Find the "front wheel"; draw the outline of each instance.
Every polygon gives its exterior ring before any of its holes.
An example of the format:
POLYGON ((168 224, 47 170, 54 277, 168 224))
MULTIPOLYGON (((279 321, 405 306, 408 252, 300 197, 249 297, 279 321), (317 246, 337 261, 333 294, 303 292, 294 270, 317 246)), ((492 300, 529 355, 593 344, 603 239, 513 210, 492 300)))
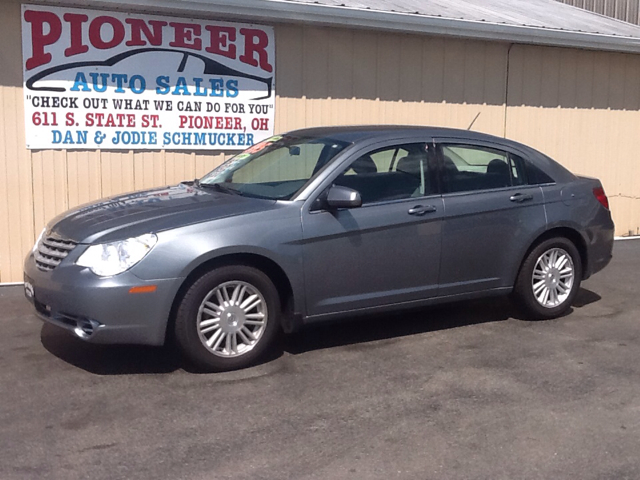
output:
POLYGON ((175 322, 175 339, 180 350, 198 368, 205 371, 226 371, 247 367, 257 362, 272 346, 279 330, 280 301, 277 290, 267 275, 261 271, 247 266, 225 266, 205 273, 188 289, 177 310, 175 322))
POLYGON ((575 246, 571 241, 563 237, 547 239, 535 247, 529 254, 523 263, 517 279, 514 291, 515 296, 527 314, 534 318, 548 319, 560 316, 568 311, 579 289, 582 276, 582 267, 580 255, 575 246))

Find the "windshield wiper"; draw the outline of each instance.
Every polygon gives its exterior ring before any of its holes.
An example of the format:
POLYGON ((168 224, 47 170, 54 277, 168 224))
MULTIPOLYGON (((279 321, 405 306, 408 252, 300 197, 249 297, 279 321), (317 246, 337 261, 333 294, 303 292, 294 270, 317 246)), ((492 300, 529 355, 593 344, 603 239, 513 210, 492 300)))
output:
POLYGON ((187 180, 180 182, 180 184, 189 186, 194 185, 199 186, 199 179, 195 178, 197 179, 191 180, 187 180))
POLYGON ((202 183, 197 181, 196 185, 201 188, 207 188, 216 190, 220 192, 230 194, 243 196, 242 192, 232 188, 224 186, 219 183, 202 183))

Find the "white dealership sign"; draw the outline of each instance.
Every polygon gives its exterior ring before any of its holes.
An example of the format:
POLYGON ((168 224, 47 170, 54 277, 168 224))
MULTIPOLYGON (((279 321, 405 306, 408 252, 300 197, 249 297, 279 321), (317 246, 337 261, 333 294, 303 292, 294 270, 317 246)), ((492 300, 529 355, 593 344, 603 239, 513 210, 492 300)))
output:
POLYGON ((230 150, 243 149, 273 135, 275 92, 275 52, 273 28, 255 25, 47 6, 22 5, 22 31, 26 144, 29 149, 185 149, 230 150))

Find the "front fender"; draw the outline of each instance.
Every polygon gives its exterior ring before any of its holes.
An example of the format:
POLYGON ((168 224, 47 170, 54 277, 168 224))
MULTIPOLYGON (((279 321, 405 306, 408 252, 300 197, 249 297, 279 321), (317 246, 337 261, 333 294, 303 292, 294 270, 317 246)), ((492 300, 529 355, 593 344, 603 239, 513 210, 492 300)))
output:
POLYGON ((132 269, 132 273, 145 280, 168 278, 186 278, 202 264, 228 255, 243 254, 257 255, 267 259, 278 265, 288 278, 293 290, 296 311, 303 312, 304 287, 302 251, 302 230, 299 205, 289 205, 285 208, 221 219, 208 222, 186 226, 158 233, 158 242, 148 256, 132 269))

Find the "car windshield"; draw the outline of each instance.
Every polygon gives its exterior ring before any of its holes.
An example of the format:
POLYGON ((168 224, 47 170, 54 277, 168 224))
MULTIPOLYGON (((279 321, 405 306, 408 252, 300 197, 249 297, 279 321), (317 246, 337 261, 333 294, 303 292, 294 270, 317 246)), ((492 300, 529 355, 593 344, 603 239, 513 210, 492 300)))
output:
POLYGON ((350 144, 325 137, 308 137, 285 135, 272 137, 253 146, 219 166, 201 179, 199 183, 201 187, 211 187, 231 193, 235 193, 252 197, 279 200, 288 200, 339 153, 350 144))

